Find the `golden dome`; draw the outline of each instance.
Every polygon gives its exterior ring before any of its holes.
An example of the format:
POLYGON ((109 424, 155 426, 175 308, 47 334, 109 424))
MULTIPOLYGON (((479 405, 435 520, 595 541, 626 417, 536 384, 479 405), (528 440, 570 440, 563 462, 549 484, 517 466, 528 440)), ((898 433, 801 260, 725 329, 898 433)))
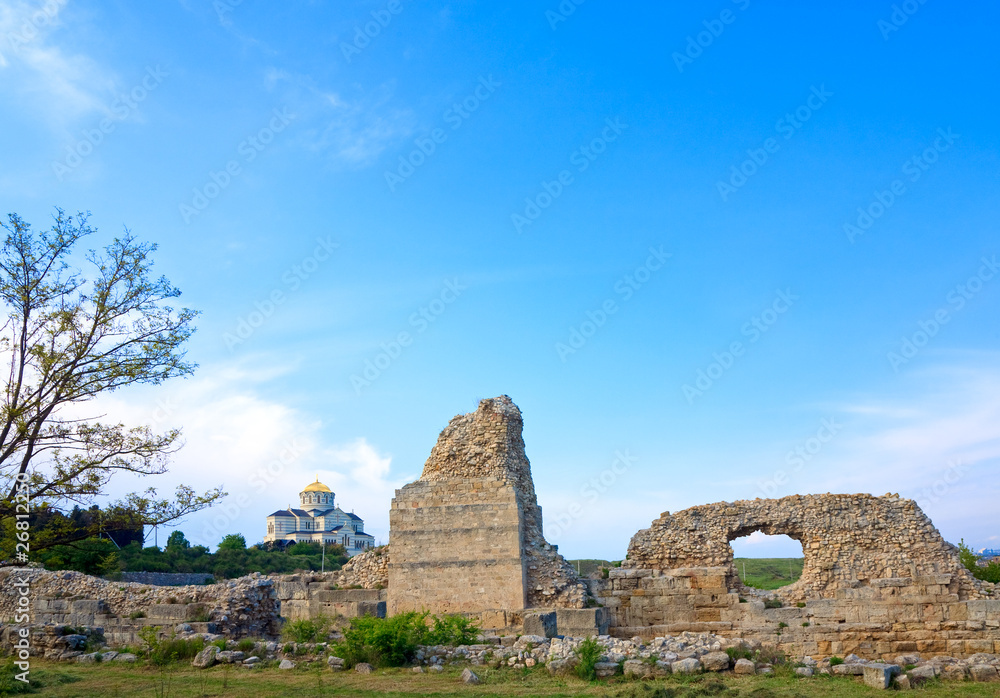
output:
POLYGON ((323 492, 330 493, 331 491, 327 486, 322 483, 320 483, 317 476, 316 482, 308 484, 304 489, 303 492, 323 492))

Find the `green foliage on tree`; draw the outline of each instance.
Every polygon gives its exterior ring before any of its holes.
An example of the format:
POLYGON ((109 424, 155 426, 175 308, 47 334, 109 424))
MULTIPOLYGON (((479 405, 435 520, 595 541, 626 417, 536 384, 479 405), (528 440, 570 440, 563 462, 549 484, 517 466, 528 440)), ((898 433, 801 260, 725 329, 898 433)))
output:
MULTIPOLYGON (((149 426, 105 423, 98 416, 86 417, 81 407, 99 396, 135 385, 160 383, 171 378, 190 375, 196 365, 186 361, 182 347, 194 331, 195 311, 170 305, 181 293, 165 278, 152 275, 154 244, 140 242, 127 231, 102 249, 79 254, 76 248, 82 239, 95 232, 87 223, 87 214, 68 216, 58 208, 51 229, 36 231, 14 213, 1 226, 7 234, 0 249, 0 312, 7 316, 0 332, 0 356, 6 363, 6 384, 0 398, 0 487, 10 493, 0 503, 0 520, 13 516, 17 477, 25 477, 34 508, 63 510, 73 503, 87 503, 104 494, 111 478, 120 472, 148 475, 165 473, 170 456, 181 445, 178 429, 156 434, 149 426), (88 275, 70 264, 78 263, 90 270, 88 275)), ((31 552, 90 538, 104 530, 164 524, 209 506, 225 494, 218 488, 199 495, 191 487, 179 486, 173 497, 160 498, 153 487, 102 507, 100 520, 82 530, 59 520, 32 534, 31 552)))
POLYGON ((971 548, 964 543, 963 538, 958 546, 960 559, 962 563, 973 575, 977 579, 994 583, 1000 583, 1000 561, 992 561, 985 565, 979 565, 980 558, 971 548))
POLYGON ((242 534, 227 534, 217 546, 217 551, 238 550, 246 550, 246 540, 242 534))
MULTIPOLYGON (((35 558, 51 570, 75 570, 95 575, 112 576, 124 571, 138 571, 180 573, 210 573, 217 579, 235 578, 256 571, 266 574, 275 573, 290 573, 301 570, 316 571, 322 569, 322 552, 318 544, 300 543, 287 546, 269 546, 261 543, 247 548, 243 535, 231 534, 222 540, 213 555, 208 547, 190 544, 181 531, 173 531, 162 551, 155 546, 143 547, 135 541, 119 549, 111 540, 93 538, 62 545, 52 546, 40 552, 35 558)), ((339 569, 349 558, 343 546, 326 546, 325 569, 330 571, 339 569)))

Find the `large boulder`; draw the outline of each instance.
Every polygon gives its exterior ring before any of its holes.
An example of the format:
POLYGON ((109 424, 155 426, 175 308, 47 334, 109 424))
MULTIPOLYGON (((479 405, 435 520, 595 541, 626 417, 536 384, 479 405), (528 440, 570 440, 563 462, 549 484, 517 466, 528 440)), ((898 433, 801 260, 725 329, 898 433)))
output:
POLYGON ((197 654, 192 662, 192 666, 198 668, 206 668, 210 667, 216 663, 216 656, 220 650, 218 646, 213 645, 209 645, 202 650, 197 654))
POLYGON ((717 672, 729 669, 730 663, 730 657, 726 652, 718 651, 716 652, 709 652, 701 657, 701 661, 704 668, 707 671, 717 672))
POLYGON ((687 658, 671 663, 671 669, 673 674, 691 674, 700 673, 702 670, 702 665, 697 658, 687 658))

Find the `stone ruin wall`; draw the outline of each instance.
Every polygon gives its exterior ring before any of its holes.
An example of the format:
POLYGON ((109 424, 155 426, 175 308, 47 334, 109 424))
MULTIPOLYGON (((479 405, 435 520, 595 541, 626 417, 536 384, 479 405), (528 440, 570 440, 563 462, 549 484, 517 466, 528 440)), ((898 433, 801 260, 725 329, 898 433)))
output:
POLYGON ((476 612, 491 609, 517 610, 539 607, 582 608, 588 593, 570 565, 543 538, 541 509, 538 505, 522 437, 523 422, 520 411, 507 395, 481 401, 476 412, 454 417, 440 435, 427 460, 420 479, 397 491, 390 513, 390 531, 393 553, 389 569, 389 612, 425 609, 438 612, 476 612))
POLYGON ((621 569, 611 570, 609 579, 591 582, 592 592, 611 613, 611 633, 623 637, 668 635, 688 630, 764 641, 800 655, 841 656, 852 652, 867 658, 888 658, 908 652, 967 656, 979 652, 1000 653, 1000 589, 974 578, 961 564, 955 547, 947 543, 915 503, 897 496, 834 495, 826 494, 697 506, 673 515, 667 512, 633 537, 621 569), (766 595, 743 586, 735 569, 730 541, 758 530, 771 535, 785 534, 802 543, 805 559, 802 577, 796 582, 766 595), (782 608, 766 608, 762 595, 780 599, 782 608))
POLYGON ((103 628, 106 641, 115 646, 139 643, 139 630, 146 626, 169 628, 188 622, 198 631, 222 634, 234 638, 272 636, 280 631, 279 603, 272 579, 256 574, 216 584, 166 587, 127 582, 110 581, 73 571, 49 571, 33 568, 2 568, 0 572, 0 623, 9 623, 15 618, 19 594, 15 584, 25 579, 30 585, 31 622, 35 627, 58 625, 103 628), (207 616, 211 617, 210 621, 197 620, 207 616))

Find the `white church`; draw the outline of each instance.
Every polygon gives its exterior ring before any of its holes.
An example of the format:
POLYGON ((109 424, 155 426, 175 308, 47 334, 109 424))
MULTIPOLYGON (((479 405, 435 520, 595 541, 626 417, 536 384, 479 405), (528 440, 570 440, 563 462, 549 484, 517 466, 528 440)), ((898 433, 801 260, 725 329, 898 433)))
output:
POLYGON ((374 547, 374 537, 364 532, 364 521, 357 515, 343 511, 340 507, 335 505, 335 495, 327 486, 319 482, 318 478, 300 493, 300 507, 276 511, 267 517, 267 531, 264 541, 314 542, 329 545, 343 545, 350 557, 374 547))

